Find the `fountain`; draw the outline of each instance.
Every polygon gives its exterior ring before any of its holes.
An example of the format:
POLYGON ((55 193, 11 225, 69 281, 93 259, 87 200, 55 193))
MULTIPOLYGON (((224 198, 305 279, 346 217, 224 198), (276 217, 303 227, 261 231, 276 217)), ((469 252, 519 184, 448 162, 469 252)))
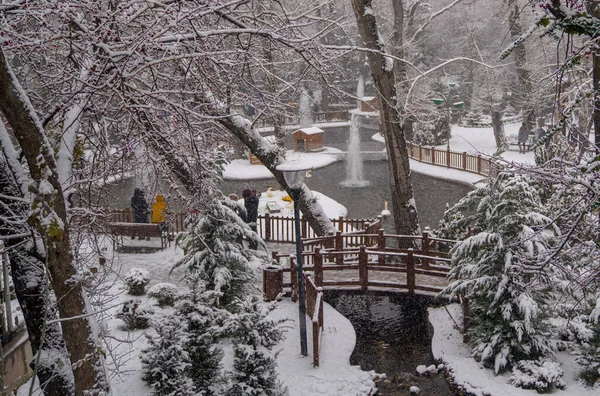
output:
POLYGON ((300 98, 299 108, 300 126, 302 128, 310 127, 312 124, 312 118, 310 104, 311 99, 307 92, 304 89, 301 93, 300 98))
POLYGON ((365 187, 371 184, 369 181, 364 179, 363 172, 363 166, 360 149, 360 144, 359 125, 357 116, 355 114, 351 114, 350 133, 346 158, 346 179, 340 183, 341 186, 353 188, 358 187, 365 187))

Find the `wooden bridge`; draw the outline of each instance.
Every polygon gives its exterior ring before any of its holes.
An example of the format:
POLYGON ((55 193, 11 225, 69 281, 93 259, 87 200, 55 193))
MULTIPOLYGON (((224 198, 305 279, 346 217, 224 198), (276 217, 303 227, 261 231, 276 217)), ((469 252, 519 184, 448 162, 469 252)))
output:
MULTIPOLYGON (((448 284, 446 278, 450 268, 451 258, 449 252, 457 241, 432 237, 427 231, 418 236, 397 235, 387 234, 380 227, 376 233, 370 233, 368 226, 362 231, 343 233, 339 231, 334 235, 312 238, 302 239, 303 251, 303 264, 306 311, 312 326, 313 363, 315 367, 319 366, 319 355, 322 331, 324 327, 323 306, 324 293, 328 290, 345 290, 403 292, 409 295, 420 294, 436 295, 448 284), (410 248, 401 248, 397 246, 414 246, 410 248)), ((298 300, 298 270, 295 254, 289 255, 272 252, 272 258, 282 266, 277 272, 263 272, 263 286, 266 296, 270 294, 267 289, 275 284, 282 292, 284 287, 289 290, 293 301, 298 300)), ((466 334, 468 320, 462 325, 466 334)), ((466 300, 463 309, 468 310, 466 300)))

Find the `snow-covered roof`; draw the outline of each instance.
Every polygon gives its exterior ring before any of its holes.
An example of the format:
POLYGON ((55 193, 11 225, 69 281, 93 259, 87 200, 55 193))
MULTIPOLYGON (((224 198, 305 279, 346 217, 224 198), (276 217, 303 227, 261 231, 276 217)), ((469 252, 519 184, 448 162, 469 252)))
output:
POLYGON ((309 127, 305 128, 301 128, 293 132, 292 134, 296 134, 298 132, 302 132, 306 134, 306 135, 310 135, 319 134, 325 132, 321 129, 316 127, 309 127))
POLYGON ((366 102, 371 101, 377 98, 373 96, 367 96, 359 98, 360 101, 366 102))

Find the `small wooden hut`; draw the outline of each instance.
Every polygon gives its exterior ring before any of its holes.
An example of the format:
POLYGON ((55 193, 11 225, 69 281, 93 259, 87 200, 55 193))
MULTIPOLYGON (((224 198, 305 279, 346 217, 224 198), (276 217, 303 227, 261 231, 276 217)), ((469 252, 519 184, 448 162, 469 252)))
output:
POLYGON ((361 107, 360 108, 361 112, 374 112, 379 111, 379 102, 377 97, 361 97, 360 100, 361 107))
POLYGON ((299 129, 293 132, 294 150, 296 152, 315 152, 323 150, 323 143, 322 139, 324 130, 314 127, 308 127, 299 129))

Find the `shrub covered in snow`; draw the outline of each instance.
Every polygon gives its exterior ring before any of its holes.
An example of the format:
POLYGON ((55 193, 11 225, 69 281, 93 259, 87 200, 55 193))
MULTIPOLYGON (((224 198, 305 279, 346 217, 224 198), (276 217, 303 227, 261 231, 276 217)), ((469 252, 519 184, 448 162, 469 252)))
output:
POLYGON ((182 348, 190 355, 190 365, 186 370, 186 374, 192 381, 196 389, 204 395, 218 395, 223 382, 221 375, 221 361, 224 353, 219 345, 218 335, 220 337, 219 324, 223 322, 230 316, 229 312, 215 307, 217 295, 216 291, 206 291, 203 282, 195 277, 189 276, 191 290, 189 294, 182 297, 175 307, 177 314, 187 326, 188 337, 182 348))
POLYGON ((171 283, 159 283, 149 288, 148 292, 148 296, 157 300, 158 307, 173 306, 179 294, 179 288, 175 285, 171 283))
POLYGON ((136 296, 144 295, 146 286, 150 280, 149 272, 147 270, 140 268, 132 268, 124 277, 123 279, 126 284, 128 288, 128 294, 136 296))
POLYGON ((156 332, 155 336, 147 333, 148 347, 141 351, 141 358, 143 378, 153 389, 153 394, 159 396, 191 396, 197 394, 191 380, 184 374, 190 365, 190 359, 188 353, 183 349, 183 345, 187 338, 183 325, 177 316, 162 316, 154 320, 152 325, 156 332))
POLYGON ((233 314, 224 326, 224 330, 232 336, 234 344, 234 370, 229 376, 230 382, 224 394, 231 396, 254 395, 276 396, 286 395, 287 391, 277 379, 274 357, 269 352, 282 338, 283 334, 280 326, 284 321, 274 321, 266 317, 268 312, 273 309, 273 306, 265 306, 255 296, 239 302, 239 313, 233 314))
POLYGON ((196 273, 206 284, 208 290, 214 290, 220 293, 219 304, 226 307, 237 299, 247 295, 254 279, 254 274, 250 266, 249 261, 253 254, 244 241, 250 241, 264 248, 264 242, 249 227, 240 217, 237 212, 239 204, 223 196, 219 191, 219 196, 210 203, 204 213, 186 218, 186 224, 187 230, 178 241, 179 245, 189 253, 173 267, 184 266, 191 271, 196 273))
POLYGON ((122 310, 116 314, 116 317, 123 320, 124 324, 123 328, 126 330, 132 330, 145 329, 149 327, 151 319, 155 312, 151 307, 141 307, 141 300, 131 300, 123 304, 122 310))
POLYGON ((510 380, 513 385, 526 389, 534 389, 539 393, 546 393, 551 392, 555 389, 563 389, 567 386, 563 379, 563 372, 558 363, 549 361, 540 360, 535 361, 531 360, 522 360, 516 363, 513 368, 510 380))
POLYGON ((450 221, 446 223, 446 235, 453 234, 461 238, 469 226, 475 234, 457 244, 453 250, 452 263, 453 267, 449 275, 453 281, 444 291, 450 296, 461 295, 469 297, 471 326, 470 333, 474 356, 493 368, 496 373, 508 369, 520 360, 533 360, 550 355, 553 350, 551 327, 547 319, 548 311, 547 301, 551 291, 550 274, 542 276, 531 270, 532 263, 545 257, 549 248, 555 243, 555 231, 552 220, 541 213, 540 199, 536 191, 523 176, 504 173, 486 187, 472 192, 447 213, 450 221), (454 211, 460 211, 463 216, 456 216, 454 211))

